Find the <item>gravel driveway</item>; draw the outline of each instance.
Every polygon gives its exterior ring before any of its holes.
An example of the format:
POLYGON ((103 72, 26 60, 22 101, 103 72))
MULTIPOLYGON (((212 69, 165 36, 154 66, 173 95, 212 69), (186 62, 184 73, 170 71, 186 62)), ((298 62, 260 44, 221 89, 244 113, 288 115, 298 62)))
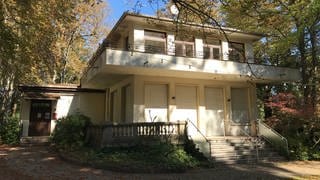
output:
POLYGON ((137 180, 144 179, 213 179, 280 179, 295 178, 320 179, 320 162, 315 161, 299 162, 288 162, 268 164, 250 165, 237 165, 221 167, 209 169, 199 169, 191 170, 185 173, 163 174, 131 174, 91 168, 87 166, 83 166, 70 163, 64 161, 59 158, 56 153, 52 151, 49 147, 43 146, 35 146, 23 147, 17 146, 11 147, 3 145, 0 145, 0 179, 122 179, 135 179, 137 180))

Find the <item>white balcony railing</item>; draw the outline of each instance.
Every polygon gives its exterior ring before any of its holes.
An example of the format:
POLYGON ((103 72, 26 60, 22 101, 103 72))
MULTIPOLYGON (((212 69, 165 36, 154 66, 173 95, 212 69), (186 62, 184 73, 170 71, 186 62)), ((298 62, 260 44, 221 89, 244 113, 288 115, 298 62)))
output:
MULTIPOLYGON (((210 59, 204 59, 200 57, 190 56, 185 56, 167 55, 166 50, 162 48, 162 51, 152 51, 154 48, 148 48, 148 52, 131 50, 129 46, 127 51, 115 46, 109 46, 97 57, 90 62, 90 65, 85 72, 85 76, 88 80, 97 73, 101 72, 100 68, 106 65, 112 65, 132 67, 139 67, 154 68, 166 70, 184 71, 206 73, 214 75, 223 76, 224 79, 228 77, 232 79, 237 78, 244 78, 256 80, 286 81, 297 81, 301 79, 300 72, 296 69, 272 66, 262 65, 252 63, 231 61, 230 60, 210 59)), ((137 73, 144 73, 144 71, 140 71, 137 73)), ((196 54, 200 53, 193 53, 196 54)))

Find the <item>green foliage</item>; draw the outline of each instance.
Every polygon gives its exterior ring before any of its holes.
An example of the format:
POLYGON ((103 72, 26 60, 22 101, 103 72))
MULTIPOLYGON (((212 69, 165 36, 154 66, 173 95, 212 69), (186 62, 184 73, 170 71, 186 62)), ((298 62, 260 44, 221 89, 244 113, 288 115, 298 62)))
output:
POLYGON ((80 147, 84 146, 85 142, 86 127, 90 124, 90 119, 87 117, 83 115, 79 114, 74 114, 76 115, 70 115, 61 119, 57 120, 57 123, 51 139, 53 143, 54 143, 60 148, 73 150, 79 147, 80 147))
POLYGON ((159 143, 158 144, 146 145, 138 145, 130 147, 108 147, 101 149, 97 150, 87 147, 78 148, 76 151, 71 151, 63 152, 68 158, 72 158, 82 163, 86 163, 91 165, 95 167, 114 170, 132 172, 182 172, 188 169, 198 167, 202 165, 201 162, 194 157, 190 155, 184 150, 183 146, 175 145, 167 143, 159 143))
POLYGON ((131 163, 141 167, 146 165, 152 168, 157 168, 166 170, 179 171, 185 170, 185 169, 194 167, 198 165, 199 161, 184 151, 183 147, 174 145, 167 143, 158 143, 160 144, 148 145, 138 145, 133 147, 127 148, 107 148, 102 151, 106 155, 104 158, 109 161, 112 161, 120 163, 131 163))
POLYGON ((18 144, 19 142, 21 130, 21 125, 20 127, 19 119, 16 117, 8 117, 10 118, 5 118, 3 122, 0 125, 0 137, 3 143, 8 144, 18 144))
POLYGON ((203 161, 207 161, 207 159, 204 155, 204 154, 199 151, 196 147, 195 143, 192 140, 188 139, 185 142, 184 146, 184 150, 189 154, 196 158, 197 159, 203 161))
POLYGON ((99 44, 98 42, 106 36, 106 29, 103 24, 103 20, 106 12, 106 3, 99 0, 77 0, 71 1, 61 0, 31 1, 4 0, 0 4, 0 89, 0 122, 7 116, 12 116, 14 104, 18 102, 19 94, 17 86, 23 84, 29 84, 29 85, 59 82, 68 83, 75 83, 79 82, 80 77, 87 60, 92 56, 93 52, 99 44))
POLYGON ((283 113, 277 112, 277 117, 280 119, 271 118, 267 123, 274 127, 275 130, 287 138, 289 146, 290 158, 297 160, 320 160, 320 144, 315 144, 317 143, 313 140, 318 137, 315 136, 316 132, 320 132, 319 120, 311 118, 306 118, 298 117, 294 115, 291 115, 285 112, 283 113))

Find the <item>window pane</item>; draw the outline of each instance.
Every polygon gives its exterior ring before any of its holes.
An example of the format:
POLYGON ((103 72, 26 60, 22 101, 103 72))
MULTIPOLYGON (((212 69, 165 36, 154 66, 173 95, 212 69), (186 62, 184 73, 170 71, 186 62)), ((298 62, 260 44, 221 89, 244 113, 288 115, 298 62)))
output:
POLYGON ((186 44, 185 46, 186 52, 186 56, 189 57, 193 57, 193 45, 186 44))
POLYGON ((178 56, 184 56, 183 49, 183 44, 179 43, 175 43, 175 55, 178 56))
POLYGON ((213 54, 213 59, 220 59, 220 49, 218 48, 212 48, 213 54))
POLYGON ((147 30, 145 30, 144 33, 145 36, 153 37, 158 38, 165 39, 166 37, 166 33, 153 31, 147 30))
POLYGON ((242 43, 236 43, 230 42, 229 45, 229 59, 233 61, 241 62, 245 62, 245 53, 244 44, 242 43))
POLYGON ((165 42, 150 40, 145 40, 145 52, 150 53, 157 53, 164 54, 165 52, 165 42))
POLYGON ((210 48, 208 47, 204 47, 203 50, 204 55, 203 58, 206 59, 210 59, 210 48))

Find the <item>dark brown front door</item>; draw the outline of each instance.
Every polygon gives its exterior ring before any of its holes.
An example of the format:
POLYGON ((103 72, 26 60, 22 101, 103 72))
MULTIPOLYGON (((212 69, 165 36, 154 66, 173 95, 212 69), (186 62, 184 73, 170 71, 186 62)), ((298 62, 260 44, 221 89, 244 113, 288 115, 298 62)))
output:
POLYGON ((53 101, 47 100, 32 100, 31 104, 30 119, 29 127, 29 131, 28 135, 31 136, 48 136, 50 133, 51 113, 51 102, 53 101))

